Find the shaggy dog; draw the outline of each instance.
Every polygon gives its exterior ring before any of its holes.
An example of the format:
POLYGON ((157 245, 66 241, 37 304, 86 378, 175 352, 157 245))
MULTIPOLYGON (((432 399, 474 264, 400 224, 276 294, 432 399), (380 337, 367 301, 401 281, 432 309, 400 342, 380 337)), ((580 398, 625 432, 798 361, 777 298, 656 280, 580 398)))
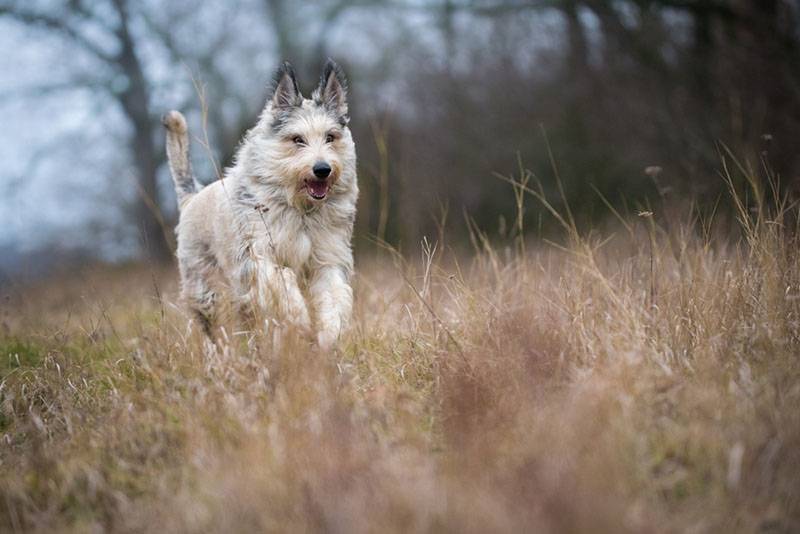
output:
POLYGON ((167 130, 166 148, 180 208, 177 255, 179 263, 182 296, 205 330, 210 336, 223 292, 231 295, 241 315, 250 320, 261 314, 280 331, 290 326, 313 334, 323 350, 332 347, 350 319, 352 304, 351 276, 353 269, 351 238, 358 194, 355 147, 348 125, 345 76, 335 61, 327 60, 319 85, 308 100, 301 95, 290 63, 284 63, 275 74, 274 90, 254 128, 248 131, 237 152, 234 165, 226 170, 222 179, 200 189, 192 173, 188 153, 188 136, 185 118, 177 111, 168 112, 162 120, 167 130))

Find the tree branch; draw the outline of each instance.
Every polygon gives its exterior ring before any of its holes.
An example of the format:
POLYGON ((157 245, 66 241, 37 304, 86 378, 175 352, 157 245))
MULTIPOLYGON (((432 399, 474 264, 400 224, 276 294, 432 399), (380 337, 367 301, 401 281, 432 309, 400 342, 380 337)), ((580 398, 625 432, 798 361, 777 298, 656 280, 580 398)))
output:
POLYGON ((0 5, 0 16, 5 16, 32 27, 38 27, 55 31, 63 35, 104 62, 112 66, 116 66, 117 59, 114 55, 107 52, 91 41, 65 19, 38 12, 30 11, 15 6, 5 5, 0 5))
POLYGON ((108 80, 80 79, 67 80, 67 81, 31 86, 27 86, 0 92, 0 100, 34 98, 73 91, 88 90, 102 92, 114 97, 115 95, 108 80))

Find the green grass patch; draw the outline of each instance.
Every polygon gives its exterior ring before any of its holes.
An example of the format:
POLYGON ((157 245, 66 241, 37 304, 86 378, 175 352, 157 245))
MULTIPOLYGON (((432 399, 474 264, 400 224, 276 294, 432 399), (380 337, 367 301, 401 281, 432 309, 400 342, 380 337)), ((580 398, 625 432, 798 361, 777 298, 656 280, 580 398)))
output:
POLYGON ((47 352, 46 350, 34 343, 29 341, 12 338, 7 340, 0 341, 0 380, 4 379, 8 375, 18 369, 35 367, 40 364, 47 352))

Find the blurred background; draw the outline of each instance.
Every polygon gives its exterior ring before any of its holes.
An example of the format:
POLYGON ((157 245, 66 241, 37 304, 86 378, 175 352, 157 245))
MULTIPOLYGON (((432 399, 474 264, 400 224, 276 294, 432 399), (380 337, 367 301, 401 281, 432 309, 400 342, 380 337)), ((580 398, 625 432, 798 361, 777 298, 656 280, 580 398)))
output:
MULTIPOLYGON (((468 243, 468 218, 494 238, 507 238, 515 207, 511 186, 499 178, 530 170, 554 203, 559 198, 556 176, 563 182, 564 197, 581 225, 597 224, 610 213, 604 201, 631 213, 665 200, 714 207, 726 187, 719 175, 720 153, 727 148, 759 169, 767 161, 789 193, 800 183, 800 2, 793 0, 324 0, 313 2, 282 0, 0 0, 0 280, 39 275, 89 262, 170 261, 176 215, 175 199, 165 160, 160 114, 174 107, 184 112, 196 137, 191 153, 198 178, 208 183, 229 162, 244 131, 253 124, 265 100, 272 73, 283 58, 293 62, 306 96, 316 83, 322 63, 329 55, 343 64, 350 79, 352 126, 359 154, 361 196, 356 233, 357 250, 366 251, 381 239, 408 251, 416 248, 422 236, 436 236, 444 219, 450 244, 468 243)), ((545 235, 552 225, 532 200, 525 214, 532 232, 545 235)))

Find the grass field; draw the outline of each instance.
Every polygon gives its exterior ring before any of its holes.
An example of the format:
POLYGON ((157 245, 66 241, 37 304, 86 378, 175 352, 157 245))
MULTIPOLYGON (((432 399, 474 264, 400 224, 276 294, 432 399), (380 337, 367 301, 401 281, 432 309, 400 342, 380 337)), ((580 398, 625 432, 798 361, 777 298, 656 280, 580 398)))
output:
POLYGON ((29 287, 13 287, 3 304, 0 350, 0 531, 281 532, 285 531, 384 532, 795 532, 800 530, 800 272, 796 206, 768 207, 755 180, 749 193, 729 198, 739 219, 679 217, 657 212, 620 217, 614 231, 576 232, 567 213, 561 214, 566 236, 555 246, 517 236, 506 246, 491 246, 477 234, 471 257, 430 245, 403 261, 390 252, 357 262, 355 324, 334 354, 320 354, 301 338, 277 354, 264 335, 242 333, 229 323, 214 345, 191 328, 177 301, 175 271, 137 266, 86 269, 29 287))

